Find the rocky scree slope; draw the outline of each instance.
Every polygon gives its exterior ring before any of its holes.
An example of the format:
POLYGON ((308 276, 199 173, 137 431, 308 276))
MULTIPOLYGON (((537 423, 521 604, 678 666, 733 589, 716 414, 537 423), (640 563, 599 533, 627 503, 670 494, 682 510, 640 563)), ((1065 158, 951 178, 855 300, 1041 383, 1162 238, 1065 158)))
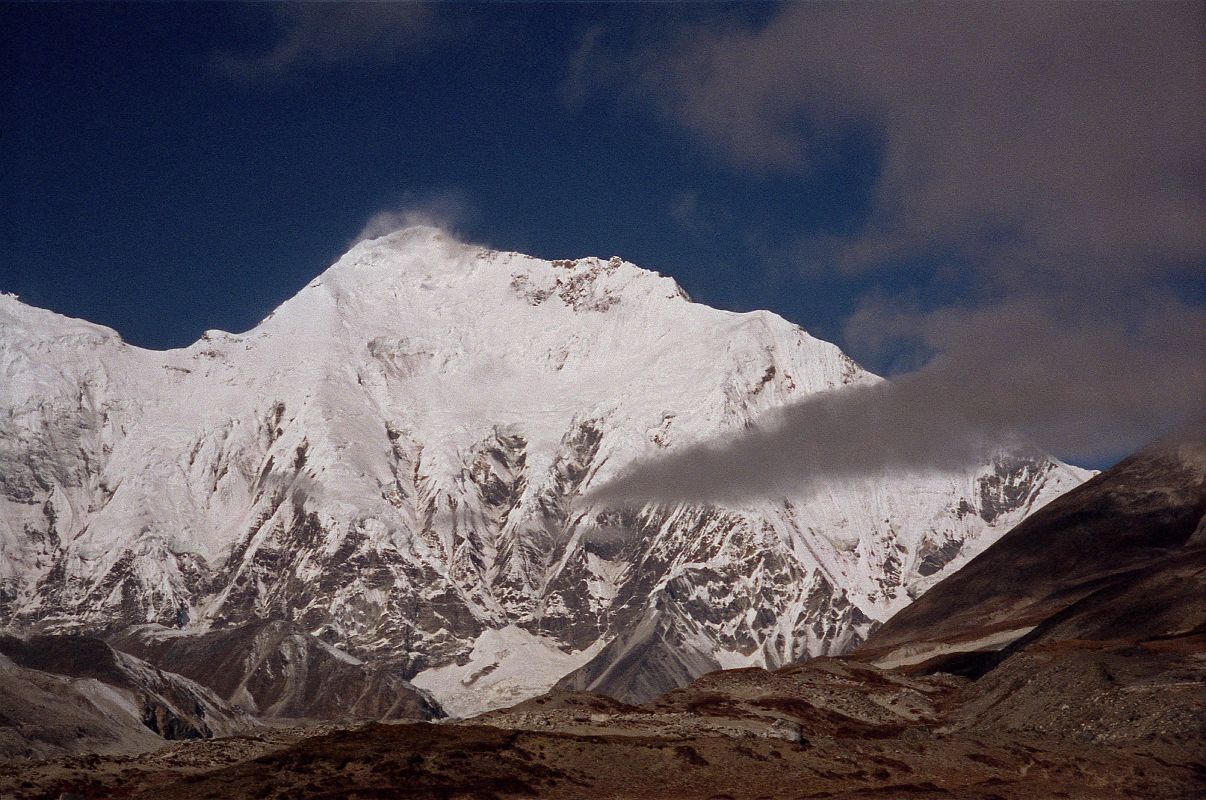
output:
POLYGON ((230 735, 251 730, 257 725, 252 717, 226 704, 201 685, 173 673, 164 672, 136 658, 117 651, 98 638, 76 635, 41 635, 26 640, 0 634, 0 760, 38 758, 77 753, 109 754, 146 752, 163 746, 167 740, 199 739, 230 735))
POLYGON ((246 334, 209 331, 193 346, 159 353, 126 345, 113 331, 0 297, 0 623, 15 630, 116 630, 148 622, 194 634, 265 619, 283 620, 364 662, 383 665, 431 693, 452 714, 471 714, 541 693, 562 678, 578 686, 640 701, 717 667, 775 666, 854 647, 877 625, 1034 510, 1086 479, 1087 473, 1017 446, 986 453, 982 465, 955 473, 884 474, 829 482, 736 506, 585 507, 578 496, 642 457, 756 426, 776 409, 813 393, 879 380, 830 345, 769 312, 729 313, 691 302, 673 281, 615 258, 548 261, 467 245, 430 228, 411 228, 359 245, 246 334))
POLYGON ((191 635, 153 624, 133 626, 108 639, 113 646, 208 687, 230 704, 262 718, 329 720, 370 719, 375 720, 434 719, 444 715, 433 698, 400 677, 386 665, 367 665, 287 622, 278 620, 258 620, 244 624, 191 635))

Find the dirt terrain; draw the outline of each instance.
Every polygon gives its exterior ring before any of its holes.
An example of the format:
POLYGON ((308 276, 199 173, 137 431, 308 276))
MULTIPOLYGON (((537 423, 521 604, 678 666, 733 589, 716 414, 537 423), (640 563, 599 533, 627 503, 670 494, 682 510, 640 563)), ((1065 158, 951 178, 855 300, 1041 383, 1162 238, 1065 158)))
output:
POLYGON ((0 776, 0 797, 27 798, 477 798, 732 798, 1006 798, 1194 798, 1206 793, 1206 636, 1192 636, 1152 644, 1087 642, 1044 645, 1014 655, 979 682, 949 675, 909 675, 847 660, 823 659, 773 672, 754 669, 716 672, 644 706, 629 706, 599 695, 565 693, 548 695, 468 721, 267 729, 250 736, 180 743, 145 756, 80 757, 9 766, 0 776))

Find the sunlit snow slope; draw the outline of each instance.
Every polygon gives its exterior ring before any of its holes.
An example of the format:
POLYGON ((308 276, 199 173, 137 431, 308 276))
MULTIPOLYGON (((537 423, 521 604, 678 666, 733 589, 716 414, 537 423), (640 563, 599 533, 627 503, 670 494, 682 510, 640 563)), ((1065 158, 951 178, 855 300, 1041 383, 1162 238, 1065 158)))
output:
POLYGON ((1089 473, 1028 452, 1003 450, 966 474, 897 474, 838 481, 736 507, 647 507, 636 512, 584 507, 574 498, 638 458, 755 424, 760 414, 811 393, 875 379, 839 351, 771 313, 729 313, 690 302, 674 281, 615 258, 549 262, 459 243, 431 228, 412 228, 360 244, 253 330, 241 335, 211 332, 189 348, 159 353, 128 346, 113 331, 24 305, 12 296, 0 296, 0 623, 16 628, 114 628, 137 622, 201 629, 262 617, 290 619, 358 658, 385 660, 461 714, 541 692, 566 671, 565 683, 639 700, 718 666, 777 664, 854 647, 870 629, 1041 505, 1083 481, 1089 473))

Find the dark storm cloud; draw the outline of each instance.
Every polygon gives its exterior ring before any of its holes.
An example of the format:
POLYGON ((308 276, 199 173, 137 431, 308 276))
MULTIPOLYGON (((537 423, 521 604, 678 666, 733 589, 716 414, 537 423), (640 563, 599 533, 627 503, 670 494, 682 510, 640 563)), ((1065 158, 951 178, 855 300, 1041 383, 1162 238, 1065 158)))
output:
POLYGON ((275 41, 266 52, 252 55, 224 52, 215 57, 216 65, 231 76, 241 78, 276 77, 302 67, 330 65, 346 61, 369 60, 387 61, 426 48, 438 34, 436 16, 431 6, 417 3, 357 2, 345 3, 296 2, 277 4, 271 8, 276 31, 275 41))
POLYGON ((1017 3, 1003 4, 792 4, 760 28, 695 28, 630 62, 628 89, 651 101, 740 171, 799 175, 803 192, 812 163, 845 131, 871 131, 883 141, 882 164, 866 226, 851 235, 825 236, 803 230, 788 256, 799 268, 868 279, 908 268, 906 279, 958 280, 966 297, 958 306, 934 309, 913 296, 870 296, 846 325, 847 342, 859 354, 910 343, 932 357, 923 367, 850 397, 809 400, 728 445, 690 450, 638 468, 599 495, 682 499, 737 498, 800 483, 819 473, 865 473, 885 468, 943 466, 975 457, 981 442, 1021 435, 1067 458, 1109 458, 1201 412, 1206 391, 1206 316, 1188 288, 1206 264, 1206 33, 1200 3, 1017 3))

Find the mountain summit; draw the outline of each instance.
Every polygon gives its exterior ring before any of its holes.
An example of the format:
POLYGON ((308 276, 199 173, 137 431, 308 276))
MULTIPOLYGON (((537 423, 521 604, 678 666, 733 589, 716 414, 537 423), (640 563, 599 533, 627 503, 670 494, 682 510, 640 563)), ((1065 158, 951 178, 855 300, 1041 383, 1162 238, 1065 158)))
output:
POLYGON ((0 624, 19 630, 113 631, 132 624, 155 624, 182 636, 264 619, 280 619, 363 661, 390 666, 456 714, 475 713, 545 691, 557 681, 640 701, 717 667, 783 664, 856 646, 877 625, 1037 508, 1085 480, 1089 474, 1033 452, 1003 448, 972 470, 835 480, 738 506, 647 506, 635 511, 585 505, 581 493, 648 455, 757 425, 761 415, 817 392, 878 380, 830 344, 769 312, 729 313, 691 302, 674 281, 615 258, 548 261, 471 246, 430 228, 410 228, 358 245, 255 328, 240 335, 211 331, 187 348, 157 353, 126 345, 114 331, 23 305, 13 296, 0 297, 0 624))

